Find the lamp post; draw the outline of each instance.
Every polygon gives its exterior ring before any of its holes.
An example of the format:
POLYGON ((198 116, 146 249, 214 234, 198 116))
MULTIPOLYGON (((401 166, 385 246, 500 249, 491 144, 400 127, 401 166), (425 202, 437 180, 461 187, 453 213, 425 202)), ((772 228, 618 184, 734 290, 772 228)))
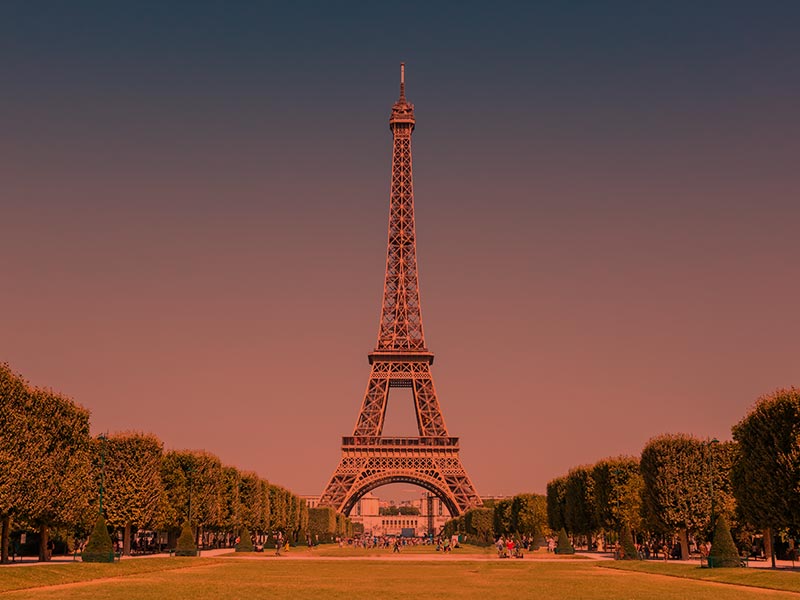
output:
POLYGON ((101 443, 101 474, 99 492, 99 512, 101 516, 103 513, 103 496, 104 490, 105 468, 105 457, 107 434, 102 433, 97 436, 101 443))
POLYGON ((713 446, 719 443, 719 439, 713 438, 707 442, 708 452, 708 459, 710 479, 710 522, 712 539, 714 532, 715 510, 714 476, 713 457, 713 446))

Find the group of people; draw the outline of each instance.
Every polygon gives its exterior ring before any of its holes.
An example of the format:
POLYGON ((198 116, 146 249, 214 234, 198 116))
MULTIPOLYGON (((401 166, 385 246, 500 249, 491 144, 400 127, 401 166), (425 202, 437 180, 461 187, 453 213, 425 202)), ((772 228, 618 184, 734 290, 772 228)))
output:
POLYGON ((530 541, 524 540, 516 540, 511 536, 506 537, 500 536, 495 543, 499 558, 523 558, 523 550, 528 549, 530 541))

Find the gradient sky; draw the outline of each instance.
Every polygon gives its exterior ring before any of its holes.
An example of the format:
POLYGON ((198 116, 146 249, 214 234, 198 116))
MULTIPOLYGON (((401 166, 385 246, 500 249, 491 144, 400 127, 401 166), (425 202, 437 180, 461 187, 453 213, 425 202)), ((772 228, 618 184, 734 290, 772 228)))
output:
MULTIPOLYGON (((636 454, 654 434, 684 432, 723 439, 760 394, 800 383, 798 241, 800 229, 800 5, 796 2, 617 2, 423 3, 115 2, 0 2, 0 357, 36 384, 62 391, 91 410, 93 431, 145 430, 157 434, 169 448, 203 448, 302 494, 321 493, 339 459, 341 436, 351 434, 368 378, 367 354, 376 343, 385 258, 391 140, 387 118, 398 91, 398 62, 406 61, 407 97, 416 105, 415 192, 423 317, 442 409, 451 434, 461 436, 463 461, 481 495, 543 492, 547 481, 573 466, 620 453, 636 454)), ((391 394, 385 434, 413 434, 413 410, 401 389, 391 394)))

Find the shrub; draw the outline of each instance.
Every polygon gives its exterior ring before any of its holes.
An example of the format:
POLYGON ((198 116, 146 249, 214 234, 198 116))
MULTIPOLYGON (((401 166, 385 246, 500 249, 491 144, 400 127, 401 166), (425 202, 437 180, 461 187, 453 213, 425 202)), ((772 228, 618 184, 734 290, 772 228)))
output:
POLYGON ((630 526, 626 525, 623 528, 621 536, 622 559, 627 560, 634 560, 638 559, 638 552, 635 546, 630 526))
POLYGON ((558 544, 555 550, 555 554, 574 554, 575 551, 568 537, 564 528, 562 527, 559 532, 558 539, 558 544))
POLYGON ((193 531, 188 521, 185 521, 182 527, 182 531, 177 543, 175 554, 177 556, 197 556, 197 548, 195 544, 193 531))
POLYGON ((235 549, 236 552, 253 552, 254 549, 251 536, 249 531, 247 527, 242 527, 241 529, 240 540, 235 549))
POLYGON ((114 558, 113 545, 107 529, 105 518, 100 514, 97 520, 93 531, 81 556, 83 562, 113 562, 114 558))
POLYGON ((740 567, 740 560, 737 549, 735 545, 725 515, 720 515, 717 520, 709 560, 710 566, 717 567, 740 567))

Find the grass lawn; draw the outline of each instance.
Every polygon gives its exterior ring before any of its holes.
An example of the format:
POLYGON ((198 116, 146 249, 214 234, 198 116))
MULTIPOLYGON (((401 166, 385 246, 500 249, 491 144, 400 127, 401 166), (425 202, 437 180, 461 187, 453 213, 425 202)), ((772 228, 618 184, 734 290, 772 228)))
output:
POLYGON ((690 564, 684 563, 667 563, 655 561, 616 561, 603 563, 603 567, 607 568, 644 573, 665 575, 676 577, 718 582, 772 589, 789 591, 800 593, 800 573, 779 570, 773 571, 767 569, 721 568, 716 569, 700 568, 697 563, 690 564))
POLYGON ((502 600, 535 597, 556 599, 603 600, 647 599, 670 600, 732 600, 758 598, 799 598, 796 594, 723 585, 689 579, 662 576, 636 571, 604 568, 590 561, 430 561, 372 561, 286 560, 275 557, 266 557, 262 560, 244 560, 235 558, 197 559, 160 558, 125 561, 112 565, 71 564, 0 569, 1 589, 8 589, 7 580, 23 576, 34 578, 62 576, 63 580, 76 579, 87 573, 104 579, 55 587, 44 587, 1 593, 1 599, 56 599, 131 600, 153 598, 168 600, 252 599, 257 598, 281 599, 314 598, 353 600, 380 597, 419 598, 442 597, 502 600))

